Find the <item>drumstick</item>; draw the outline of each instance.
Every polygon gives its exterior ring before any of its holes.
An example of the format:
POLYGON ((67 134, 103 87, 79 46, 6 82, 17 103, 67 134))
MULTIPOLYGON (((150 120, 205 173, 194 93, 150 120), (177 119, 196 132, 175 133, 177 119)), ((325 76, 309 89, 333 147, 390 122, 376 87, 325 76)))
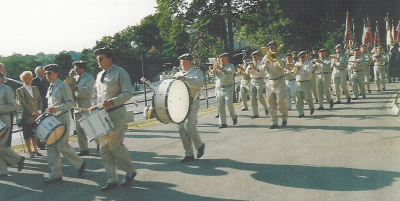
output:
POLYGON ((35 119, 35 123, 37 121, 44 115, 48 112, 49 108, 50 108, 57 104, 57 102, 54 103, 49 107, 40 115, 35 119))

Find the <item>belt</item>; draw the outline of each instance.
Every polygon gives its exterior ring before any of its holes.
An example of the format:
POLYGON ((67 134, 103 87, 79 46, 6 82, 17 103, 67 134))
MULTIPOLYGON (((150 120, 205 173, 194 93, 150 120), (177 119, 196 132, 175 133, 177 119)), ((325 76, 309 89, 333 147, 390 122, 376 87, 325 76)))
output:
POLYGON ((262 77, 260 78, 250 78, 256 80, 260 79, 264 79, 262 77))
POLYGON ((352 71, 355 72, 361 72, 363 70, 359 70, 357 71, 352 71))
POLYGON ((71 110, 67 110, 63 112, 62 112, 56 116, 58 116, 68 112, 69 111, 71 110))
POLYGON ((221 88, 225 88, 233 85, 235 84, 231 84, 226 86, 221 86, 221 88))
POLYGON ((124 106, 124 104, 108 109, 106 109, 107 112, 111 112, 124 106))
POLYGON ((290 79, 292 80, 287 80, 290 81, 294 81, 296 79, 290 79))
POLYGON ((331 74, 331 72, 324 72, 322 73, 316 73, 319 74, 331 74))
POLYGON ((2 112, 1 114, 0 112, 0 116, 7 115, 9 115, 13 112, 2 112))
POLYGON ((280 79, 284 77, 286 75, 283 75, 275 79, 270 79, 273 81, 279 80, 280 79))
POLYGON ((301 83, 309 81, 311 80, 309 80, 305 80, 301 81, 296 81, 301 83))

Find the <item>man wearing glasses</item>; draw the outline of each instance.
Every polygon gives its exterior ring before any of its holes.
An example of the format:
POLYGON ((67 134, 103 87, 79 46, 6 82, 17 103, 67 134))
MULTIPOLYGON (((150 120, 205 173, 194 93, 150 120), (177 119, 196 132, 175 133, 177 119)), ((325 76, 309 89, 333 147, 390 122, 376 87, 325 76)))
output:
POLYGON ((124 146, 123 141, 125 136, 126 122, 126 108, 124 103, 131 99, 133 95, 130 78, 127 72, 122 68, 113 64, 113 49, 105 47, 95 50, 93 54, 95 55, 99 66, 102 70, 97 76, 93 92, 92 103, 93 106, 89 109, 89 112, 93 112, 96 108, 104 108, 108 113, 115 127, 113 131, 107 135, 99 137, 100 147, 100 152, 101 160, 105 168, 108 178, 107 185, 102 188, 102 191, 106 191, 114 189, 118 187, 117 160, 126 174, 126 176, 121 185, 124 186, 129 186, 137 174, 132 162, 128 149, 124 146))

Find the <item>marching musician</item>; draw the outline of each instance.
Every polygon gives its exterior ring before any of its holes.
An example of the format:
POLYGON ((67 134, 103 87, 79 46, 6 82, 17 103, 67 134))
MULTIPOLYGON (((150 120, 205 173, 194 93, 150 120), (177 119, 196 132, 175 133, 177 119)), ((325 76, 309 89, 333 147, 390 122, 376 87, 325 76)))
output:
MULTIPOLYGON (((5 64, 0 63, 0 72, 3 73, 4 77, 3 82, 3 84, 7 85, 7 76, 6 69, 4 65, 5 64)), ((12 127, 9 128, 11 129, 8 129, 9 134, 6 143, 5 143, 7 147, 11 147, 12 135, 12 127)), ((11 123, 11 125, 13 125, 14 117, 14 113, 10 113, 11 123)))
POLYGON ((276 42, 270 41, 267 46, 269 49, 269 54, 275 55, 275 60, 272 55, 268 57, 264 57, 263 64, 263 70, 267 77, 269 78, 266 84, 266 88, 271 91, 267 93, 267 98, 269 106, 270 115, 271 123, 270 129, 274 129, 278 128, 278 124, 277 109, 279 104, 280 111, 282 115, 282 126, 287 126, 287 119, 288 115, 287 108, 285 101, 285 90, 286 86, 285 81, 285 70, 286 66, 285 62, 277 57, 277 53, 276 42))
POLYGON ((16 93, 19 103, 22 107, 23 111, 21 117, 21 125, 23 133, 24 138, 28 152, 28 153, 32 159, 35 156, 43 156, 38 150, 37 139, 33 130, 36 125, 35 119, 42 113, 43 109, 43 105, 39 90, 36 86, 32 86, 32 72, 28 71, 24 71, 20 76, 21 81, 24 83, 23 86, 17 89, 16 93), (34 151, 33 153, 31 147, 33 147, 34 151))
POLYGON ((192 99, 192 103, 190 109, 189 115, 186 121, 178 124, 179 132, 183 146, 185 150, 185 157, 179 163, 184 163, 189 162, 194 160, 194 155, 192 143, 197 151, 197 159, 201 158, 204 154, 205 144, 203 143, 196 127, 197 123, 197 116, 200 104, 200 100, 199 98, 201 87, 203 80, 203 76, 201 71, 193 66, 193 57, 189 52, 178 57, 180 64, 183 70, 178 72, 173 76, 178 80, 185 82, 189 86, 190 98, 192 99))
POLYGON ((382 88, 384 92, 385 90, 385 86, 386 78, 385 80, 386 64, 389 60, 387 56, 387 55, 384 54, 384 47, 382 46, 378 46, 377 49, 377 53, 373 54, 372 59, 373 57, 374 65, 374 74, 377 90, 377 91, 381 91, 380 84, 382 84, 382 88))
POLYGON ((126 173, 125 178, 120 185, 125 186, 129 186, 137 174, 132 162, 128 149, 124 146, 123 141, 125 136, 126 122, 126 108, 124 103, 131 99, 133 95, 129 74, 122 68, 113 64, 113 49, 105 47, 97 49, 93 53, 96 57, 99 67, 103 70, 98 73, 93 90, 92 107, 88 109, 91 112, 98 108, 104 108, 108 113, 115 127, 113 131, 107 135, 99 137, 101 160, 106 171, 107 175, 107 185, 101 188, 102 191, 106 191, 114 189, 118 187, 117 161, 119 162, 122 168, 126 173))
POLYGON ((219 116, 219 129, 227 128, 226 117, 226 112, 225 105, 228 109, 231 117, 233 121, 233 125, 237 125, 237 116, 234 109, 233 104, 234 82, 234 76, 235 68, 233 64, 229 63, 228 53, 224 53, 219 56, 221 64, 215 65, 212 73, 216 79, 216 85, 215 85, 217 100, 219 116))
POLYGON ((295 64, 292 54, 288 53, 285 58, 286 63, 285 74, 286 84, 285 97, 287 109, 290 110, 292 109, 292 101, 296 103, 296 88, 295 90, 296 82, 295 76, 293 73, 294 64, 295 64))
POLYGON ((371 94, 370 84, 371 76, 371 66, 374 62, 372 57, 372 53, 369 51, 368 50, 368 45, 366 44, 362 44, 360 47, 360 56, 362 56, 364 57, 366 62, 363 66, 363 71, 365 82, 363 89, 364 93, 363 94, 363 98, 366 98, 365 91, 365 87, 366 85, 369 94, 371 94))
POLYGON ((82 176, 85 171, 86 162, 81 159, 74 150, 69 144, 70 125, 70 121, 69 112, 74 105, 72 94, 69 86, 64 82, 59 79, 60 67, 56 64, 49 64, 44 67, 46 77, 50 83, 50 85, 46 96, 48 100, 48 106, 47 111, 52 114, 55 115, 56 119, 63 123, 65 125, 65 129, 63 137, 61 137, 59 141, 54 144, 47 147, 48 161, 50 171, 49 178, 45 180, 45 184, 52 184, 62 182, 62 167, 60 154, 63 154, 77 170, 78 176, 82 176))
MULTIPOLYGON (((72 63, 74 69, 77 74, 74 78, 77 84, 74 92, 75 102, 78 108, 89 108, 91 105, 91 100, 93 93, 94 79, 92 75, 86 72, 86 62, 80 60, 72 63)), ((89 112, 86 110, 82 110, 80 111, 75 109, 74 111, 75 119, 74 117, 76 128, 76 132, 78 139, 79 148, 80 152, 77 155, 82 156, 89 155, 88 144, 88 140, 78 120, 83 116, 89 115, 89 112)))
POLYGON ((313 115, 314 111, 314 105, 311 92, 311 75, 313 67, 312 63, 306 60, 306 55, 305 51, 301 51, 298 56, 300 61, 295 64, 295 68, 293 73, 296 75, 296 93, 297 101, 296 106, 299 114, 298 118, 302 118, 305 117, 304 112, 304 101, 305 99, 308 104, 310 109, 310 115, 313 115))
POLYGON ((353 96, 352 100, 357 100, 360 94, 363 94, 364 99, 365 97, 365 93, 364 82, 365 78, 364 73, 363 71, 367 62, 364 56, 361 56, 361 53, 359 48, 355 48, 353 51, 353 56, 349 57, 348 68, 350 69, 351 75, 350 79, 351 79, 352 84, 353 96))
POLYGON ((331 68, 331 64, 330 60, 326 55, 326 51, 325 49, 321 49, 317 52, 319 52, 319 59, 313 59, 316 64, 317 70, 316 68, 317 78, 317 89, 319 104, 319 108, 318 106, 317 110, 324 110, 323 104, 324 96, 324 94, 326 99, 329 104, 330 104, 330 108, 333 108, 334 104, 332 99, 330 93, 329 87, 331 83, 331 74, 332 76, 331 68))
POLYGON ((318 59, 319 57, 318 49, 313 48, 312 53, 310 51, 306 51, 306 60, 312 63, 313 65, 313 67, 311 75, 311 87, 312 95, 314 96, 316 104, 317 103, 318 103, 317 83, 317 73, 316 75, 317 66, 315 62, 314 63, 314 59, 318 59))
POLYGON ((341 102, 341 88, 344 93, 349 104, 351 101, 351 97, 350 97, 347 85, 347 77, 348 73, 347 71, 348 59, 348 55, 345 53, 343 48, 341 44, 337 44, 335 48, 336 54, 330 56, 333 69, 332 75, 335 91, 336 96, 336 100, 335 104, 340 104, 341 102))
POLYGON ((250 75, 246 73, 246 69, 248 64, 252 62, 251 59, 252 59, 251 56, 250 56, 247 55, 243 57, 243 64, 240 64, 239 67, 238 71, 239 71, 242 77, 240 85, 240 92, 242 104, 243 107, 241 111, 247 111, 248 109, 248 105, 247 103, 250 90, 250 75))
MULTIPOLYGON (((18 165, 18 171, 23 170, 25 157, 21 156, 16 153, 8 146, 5 145, 8 139, 9 133, 7 129, 1 138, 0 136, 0 178, 4 177, 8 177, 7 165, 18 165)), ((14 93, 12 89, 8 86, 3 83, 4 79, 5 79, 4 74, 0 72, 0 119, 8 128, 12 127, 10 115, 15 109, 15 102, 14 93)))
POLYGON ((266 74, 262 69, 262 64, 258 51, 256 51, 251 54, 253 61, 253 63, 249 64, 246 69, 246 74, 250 75, 251 80, 250 83, 250 90, 251 102, 253 114, 252 119, 257 118, 259 118, 258 105, 258 101, 262 105, 266 115, 270 114, 269 113, 267 104, 265 100, 264 94, 265 88, 265 84, 264 80, 266 76, 266 74))

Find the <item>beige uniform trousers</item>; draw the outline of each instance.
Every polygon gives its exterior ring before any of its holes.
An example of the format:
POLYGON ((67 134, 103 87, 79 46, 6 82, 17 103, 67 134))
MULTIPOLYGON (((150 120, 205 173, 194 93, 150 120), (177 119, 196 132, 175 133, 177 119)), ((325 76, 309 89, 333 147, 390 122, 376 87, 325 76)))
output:
POLYGON ((317 84, 317 76, 316 72, 313 72, 311 76, 311 81, 310 79, 311 84, 311 88, 312 94, 316 100, 317 98, 318 100, 317 84))
POLYGON ((280 111, 282 115, 282 119, 283 121, 287 121, 288 113, 286 104, 285 100, 286 96, 285 94, 286 88, 285 79, 283 76, 282 78, 275 80, 269 80, 267 83, 267 88, 269 85, 272 90, 272 92, 268 97, 269 111, 270 113, 271 125, 278 125, 277 109, 279 104, 280 111))
POLYGON ((202 145, 202 141, 200 136, 196 127, 197 123, 197 118, 200 101, 198 98, 197 100, 192 103, 190 110, 189 115, 186 121, 178 124, 179 132, 183 146, 185 150, 185 156, 194 156, 193 148, 192 144, 192 142, 197 151, 202 145))
POLYGON ((304 115, 304 99, 308 104, 310 109, 314 109, 314 105, 311 92, 311 84, 310 80, 306 80, 308 81, 296 81, 296 94, 297 100, 296 105, 299 115, 304 115))
POLYGON ((80 120, 82 116, 86 116, 90 113, 88 111, 84 110, 80 111, 82 112, 76 113, 75 114, 75 119, 74 119, 76 127, 76 133, 78 138, 78 142, 80 150, 81 151, 87 151, 88 149, 88 141, 87 137, 84 132, 78 120, 80 120))
POLYGON ((216 91, 217 95, 218 108, 219 116, 219 124, 226 124, 226 110, 225 105, 228 109, 231 117, 233 119, 237 118, 237 116, 234 109, 233 102, 234 85, 232 83, 232 85, 225 87, 217 87, 216 91))
POLYGON ((364 77, 365 77, 364 92, 365 90, 365 85, 367 88, 367 90, 370 90, 370 82, 371 78, 370 69, 370 65, 368 65, 366 69, 363 69, 364 77))
POLYGON ((291 110, 292 108, 292 101, 296 102, 296 88, 295 90, 296 84, 296 80, 294 79, 292 80, 286 80, 286 92, 285 90, 286 99, 285 97, 287 109, 291 110))
POLYGON ((329 103, 331 101, 331 97, 329 88, 331 83, 331 73, 319 73, 321 74, 317 74, 317 84, 318 102, 320 107, 323 107, 324 94, 325 95, 326 101, 329 103))
MULTIPOLYGON (((17 154, 9 147, 5 146, 7 140, 9 135, 9 131, 6 131, 0 140, 0 175, 7 174, 7 166, 10 165, 16 165, 22 157, 17 154)), ((11 124, 11 120, 9 115, 2 115, 1 117, 0 115, 0 119, 8 128, 11 124)))
POLYGON ((248 94, 249 96, 250 80, 243 80, 242 78, 240 86, 240 90, 241 100, 243 108, 248 108, 247 99, 248 94))
POLYGON ((110 117, 114 124, 114 129, 110 134, 99 137, 100 149, 100 154, 102 163, 105 168, 108 180, 108 183, 114 183, 118 182, 117 167, 117 160, 122 168, 126 173, 127 176, 135 172, 131 157, 127 148, 124 146, 123 141, 125 136, 126 122, 126 107, 124 106, 108 113, 110 117))
POLYGON ((385 79, 386 68, 385 65, 381 65, 383 66, 374 66, 374 73, 377 89, 378 90, 382 89, 380 88, 380 84, 382 84, 382 87, 385 88, 386 77, 385 79))
POLYGON ((350 97, 347 85, 347 69, 339 69, 341 70, 333 69, 336 71, 337 75, 333 77, 334 88, 335 88, 336 101, 341 101, 341 89, 345 94, 346 98, 350 97))
POLYGON ((268 109, 264 96, 264 92, 265 86, 264 78, 260 78, 258 79, 251 79, 250 91, 251 95, 251 103, 252 107, 253 115, 259 115, 258 108, 258 100, 263 107, 264 111, 268 109))
POLYGON ((54 179, 58 178, 62 176, 62 165, 61 158, 60 154, 63 154, 64 157, 68 159, 71 164, 78 170, 81 166, 83 161, 77 154, 73 148, 69 145, 70 121, 70 111, 67 112, 55 117, 60 121, 66 126, 64 136, 56 143, 50 146, 47 146, 48 162, 50 171, 49 175, 49 179, 54 179))
POLYGON ((361 95, 365 95, 365 89, 364 82, 365 78, 363 70, 353 70, 353 72, 351 76, 352 86, 353 94, 354 98, 358 98, 360 94, 361 95))

